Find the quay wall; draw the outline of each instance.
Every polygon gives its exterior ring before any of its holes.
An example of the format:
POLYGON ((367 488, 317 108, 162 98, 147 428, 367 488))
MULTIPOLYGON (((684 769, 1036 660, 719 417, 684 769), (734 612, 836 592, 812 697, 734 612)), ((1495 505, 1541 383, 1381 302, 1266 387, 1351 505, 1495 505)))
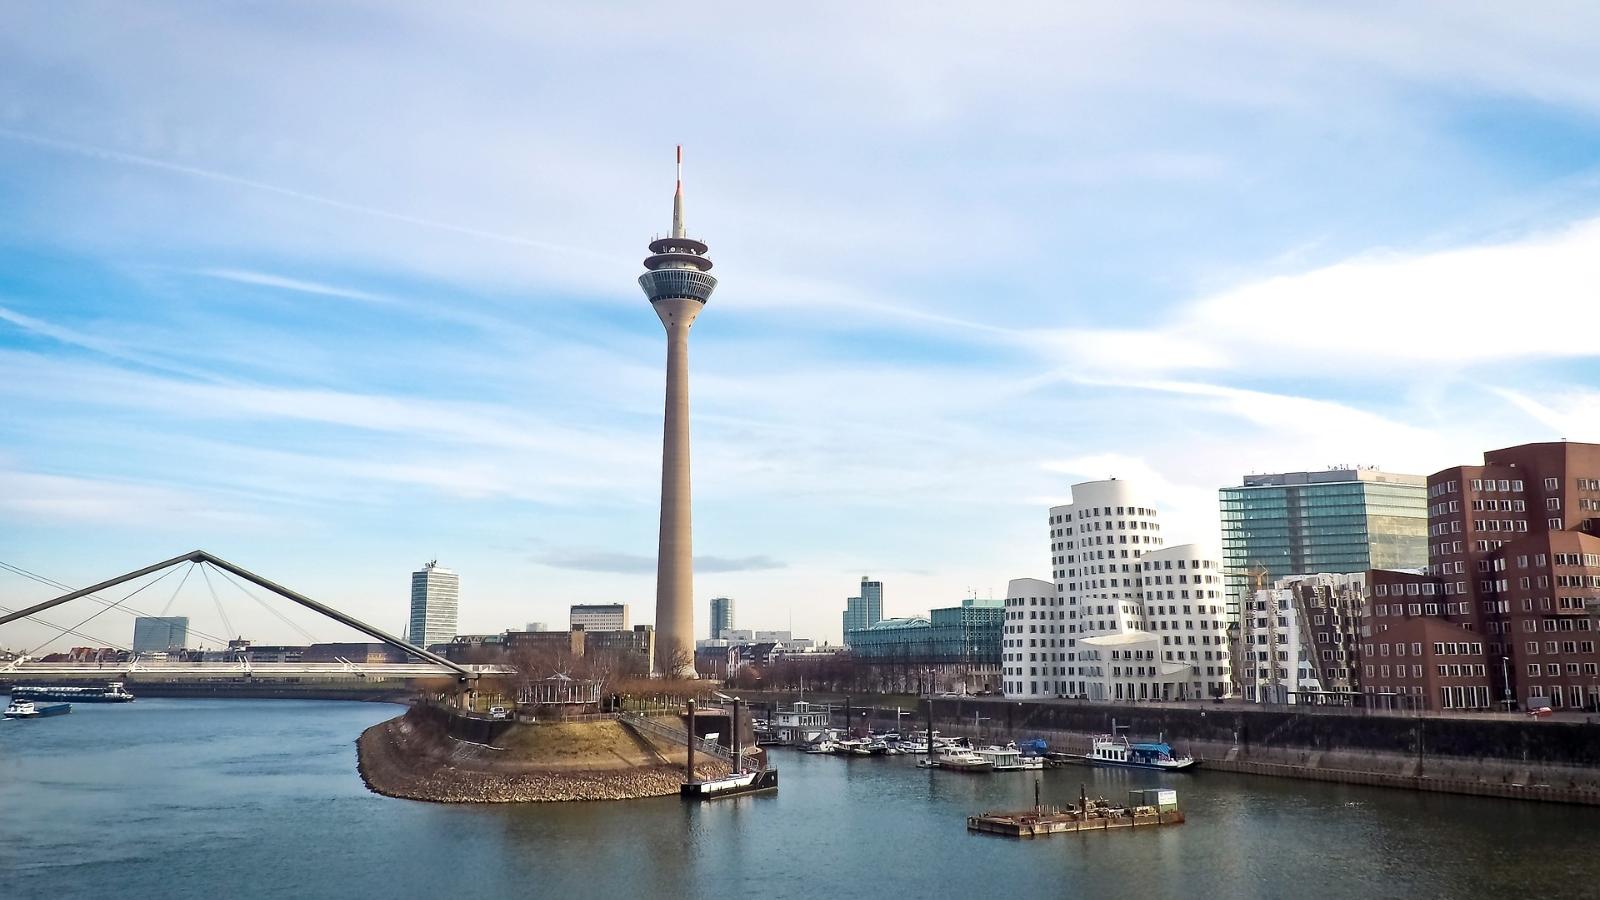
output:
MULTIPOLYGON (((1537 720, 1522 718, 1413 716, 1335 711, 1254 708, 1238 704, 1179 706, 1118 705, 1080 702, 1026 702, 996 698, 933 699, 934 727, 948 735, 980 736, 985 742, 1043 738, 1056 750, 1083 754, 1096 736, 1110 732, 1113 720, 1133 739, 1165 738, 1178 752, 1192 754, 1208 770, 1496 797, 1600 805, 1600 725, 1588 722, 1537 720)), ((896 709, 869 705, 870 697, 852 702, 852 724, 888 728, 896 724, 896 709)), ((926 728, 929 701, 923 699, 914 713, 899 717, 901 729, 926 728)), ((759 700, 786 707, 795 697, 768 694, 759 700)), ((834 708, 835 725, 845 724, 843 708, 834 708)))

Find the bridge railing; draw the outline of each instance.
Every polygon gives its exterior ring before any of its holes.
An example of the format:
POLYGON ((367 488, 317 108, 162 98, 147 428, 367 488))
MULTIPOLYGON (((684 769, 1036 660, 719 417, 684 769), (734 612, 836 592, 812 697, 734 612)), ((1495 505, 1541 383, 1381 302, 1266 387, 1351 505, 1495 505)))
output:
MULTIPOLYGON (((636 729, 663 739, 679 746, 686 746, 689 738, 687 730, 638 713, 625 712, 618 715, 619 720, 636 729)), ((695 750, 716 757, 732 764, 733 760, 732 752, 713 741, 696 737, 695 750)))

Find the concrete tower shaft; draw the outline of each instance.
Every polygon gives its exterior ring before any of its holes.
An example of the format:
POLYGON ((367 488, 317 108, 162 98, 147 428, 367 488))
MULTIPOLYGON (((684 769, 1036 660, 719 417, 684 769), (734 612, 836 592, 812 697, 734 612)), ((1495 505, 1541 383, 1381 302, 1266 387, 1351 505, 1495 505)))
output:
POLYGON ((657 585, 655 670, 665 675, 694 677, 693 585, 688 362, 688 332, 716 286, 716 279, 707 272, 712 267, 707 244, 687 237, 683 211, 680 146, 678 153, 679 176, 674 196, 672 235, 652 241, 640 284, 663 325, 668 337, 657 585))

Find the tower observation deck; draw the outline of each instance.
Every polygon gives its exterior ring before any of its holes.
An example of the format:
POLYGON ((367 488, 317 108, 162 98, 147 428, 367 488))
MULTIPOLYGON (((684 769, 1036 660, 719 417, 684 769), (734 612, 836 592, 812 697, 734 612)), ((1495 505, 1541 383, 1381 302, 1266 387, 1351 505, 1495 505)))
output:
POLYGON ((717 285, 706 243, 688 237, 684 221, 682 177, 682 146, 677 151, 678 178, 674 196, 672 235, 652 240, 639 283, 666 330, 668 340, 657 588, 655 671, 667 676, 694 677, 692 538, 688 382, 688 335, 692 325, 717 285))

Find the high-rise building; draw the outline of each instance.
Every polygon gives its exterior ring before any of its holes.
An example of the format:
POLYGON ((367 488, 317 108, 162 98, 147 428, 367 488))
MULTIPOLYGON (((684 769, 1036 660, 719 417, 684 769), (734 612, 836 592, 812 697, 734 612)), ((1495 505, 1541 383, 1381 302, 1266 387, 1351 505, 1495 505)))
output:
POLYGON ((862 576, 859 596, 847 598, 845 611, 842 616, 843 643, 848 646, 850 642, 850 632, 868 628, 882 620, 882 582, 870 580, 868 576, 862 576))
POLYGON ((427 563, 423 568, 412 573, 411 586, 411 614, 407 632, 410 642, 426 648, 436 644, 447 644, 456 636, 459 595, 459 576, 455 571, 439 566, 435 560, 427 563))
POLYGON ((182 649, 186 647, 189 619, 184 616, 143 616, 135 618, 132 645, 132 650, 136 653, 162 652, 172 649, 182 649))
POLYGON ((1232 690, 1221 563, 1214 548, 1191 544, 1165 547, 1156 507, 1132 483, 1113 479, 1073 485, 1071 504, 1050 508, 1048 518, 1053 581, 1014 579, 1008 591, 1003 657, 1006 694, 1019 697, 1080 696, 1095 700, 1156 700, 1227 696, 1232 690))
POLYGON ((525 627, 525 631, 532 633, 548 632, 549 628, 547 622, 529 622, 525 627))
POLYGON ((723 597, 715 597, 710 600, 710 637, 715 640, 724 638, 727 631, 734 627, 734 602, 731 598, 723 597))
POLYGON ((1522 445, 1484 453, 1484 465, 1459 466, 1434 473, 1427 480, 1429 558, 1423 574, 1373 571, 1362 646, 1362 690, 1372 705, 1432 709, 1472 709, 1547 705, 1562 709, 1600 709, 1600 663, 1593 616, 1600 611, 1600 444, 1554 442, 1522 445))
POLYGON ((718 283, 708 270, 712 267, 706 243, 688 238, 684 220, 680 145, 671 236, 653 240, 639 282, 666 331, 668 341, 655 632, 656 670, 675 676, 694 676, 693 594, 688 362, 689 331, 718 283))
POLYGON ((1230 615, 1238 622, 1239 603, 1253 590, 1252 575, 1264 569, 1269 580, 1316 573, 1349 574, 1374 569, 1417 569, 1427 564, 1427 506, 1425 478, 1368 469, 1343 469, 1244 476, 1242 485, 1220 489, 1222 540, 1230 615))
POLYGON ((629 610, 627 604, 575 604, 570 607, 570 626, 591 632, 602 631, 625 631, 629 629, 629 610))

